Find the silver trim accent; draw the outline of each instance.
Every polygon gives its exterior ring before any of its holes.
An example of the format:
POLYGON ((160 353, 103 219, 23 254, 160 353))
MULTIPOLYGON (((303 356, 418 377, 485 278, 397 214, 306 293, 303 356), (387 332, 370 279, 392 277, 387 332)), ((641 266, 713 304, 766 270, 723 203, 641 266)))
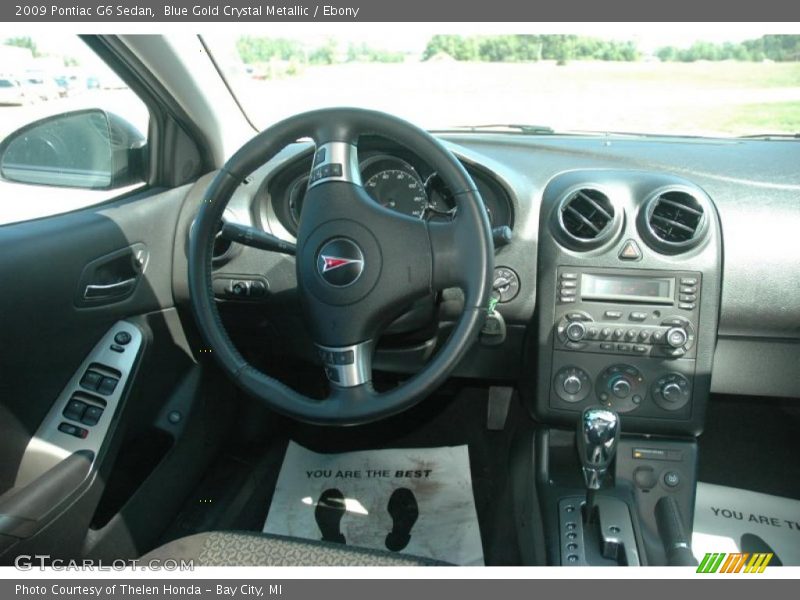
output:
MULTIPOLYGON (((599 526, 601 547, 596 551, 607 559, 618 560, 624 556, 624 563, 628 566, 641 566, 630 511, 626 503, 619 498, 607 496, 598 496, 594 499, 598 517, 596 521, 588 526, 599 526)), ((561 566, 589 566, 586 556, 583 515, 585 499, 579 496, 560 499, 559 504, 559 520, 560 554, 561 566), (569 555, 573 555, 578 558, 570 562, 569 555), (568 524, 574 524, 573 529, 568 529, 568 524), (575 536, 569 539, 572 532, 575 536), (569 545, 574 544, 574 548, 569 545)))
POLYGON ((132 370, 141 349, 143 337, 139 329, 128 321, 119 321, 107 332, 86 358, 62 391, 30 441, 24 453, 16 476, 15 487, 23 487, 75 452, 82 450, 93 451, 96 460, 115 415, 132 370), (77 423, 66 418, 62 414, 71 398, 77 392, 102 399, 106 404, 98 422, 92 426, 77 423), (120 372, 121 376, 112 394, 104 395, 82 388, 80 382, 88 368, 94 363, 120 372), (58 426, 63 422, 82 427, 89 432, 87 437, 82 439, 59 431, 58 426), (111 350, 111 345, 117 345, 113 338, 120 332, 127 332, 132 338, 121 353, 111 350))
POLYGON ((371 381, 372 373, 372 360, 373 344, 372 340, 349 346, 337 347, 317 346, 327 376, 332 385, 339 387, 355 387, 371 381), (338 364, 334 358, 352 351, 352 361, 347 364, 338 364))
POLYGON ((585 554, 582 508, 585 498, 579 497, 563 498, 559 502, 559 526, 560 548, 560 564, 564 566, 587 566, 585 554), (577 557, 570 562, 570 556, 577 557))
POLYGON ((315 152, 310 176, 308 189, 320 184, 332 181, 343 181, 362 186, 357 147, 353 144, 344 142, 329 142, 317 147, 315 152), (315 175, 322 172, 327 167, 335 168, 336 164, 340 166, 342 172, 337 175, 315 175))

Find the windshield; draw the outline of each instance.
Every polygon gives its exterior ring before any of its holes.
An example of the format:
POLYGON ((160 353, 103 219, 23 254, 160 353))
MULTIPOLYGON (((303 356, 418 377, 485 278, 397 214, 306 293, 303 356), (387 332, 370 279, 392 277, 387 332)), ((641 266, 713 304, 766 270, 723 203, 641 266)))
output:
POLYGON ((708 136, 793 134, 800 129, 800 35, 739 35, 734 39, 690 37, 674 33, 636 37, 599 37, 576 35, 447 34, 423 33, 400 25, 370 34, 355 32, 333 35, 288 31, 284 38, 234 34, 203 37, 248 116, 260 129, 297 112, 327 106, 346 105, 384 110, 431 130, 464 126, 505 125, 542 125, 559 132, 579 131, 708 136))

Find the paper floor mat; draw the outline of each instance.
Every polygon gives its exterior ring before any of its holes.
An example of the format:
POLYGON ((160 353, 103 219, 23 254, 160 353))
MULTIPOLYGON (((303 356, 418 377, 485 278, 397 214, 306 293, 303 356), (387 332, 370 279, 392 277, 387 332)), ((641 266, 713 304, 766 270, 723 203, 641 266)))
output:
POLYGON ((400 552, 461 565, 484 565, 483 553, 473 494, 467 446, 413 449, 389 449, 318 455, 290 441, 283 462, 263 532, 317 540, 344 541, 347 545, 400 552))
POLYGON ((771 552, 775 554, 769 566, 787 565, 800 566, 800 501, 734 488, 702 483, 698 483, 693 538, 693 552, 700 561, 706 553, 771 552))

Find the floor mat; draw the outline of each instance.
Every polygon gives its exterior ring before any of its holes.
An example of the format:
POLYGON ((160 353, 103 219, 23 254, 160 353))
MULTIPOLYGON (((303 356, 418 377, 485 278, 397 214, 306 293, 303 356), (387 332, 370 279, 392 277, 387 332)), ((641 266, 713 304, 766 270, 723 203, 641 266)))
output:
POLYGON ((336 454, 318 454, 292 442, 288 446, 263 531, 271 533, 404 553, 462 565, 484 565, 484 559, 473 493, 467 446, 413 449, 392 449, 359 451, 336 454))
POLYGON ((706 553, 743 553, 771 552, 775 555, 770 562, 771 566, 789 565, 800 566, 800 501, 734 488, 700 482, 697 488, 693 541, 693 550, 698 560, 702 560, 706 553))

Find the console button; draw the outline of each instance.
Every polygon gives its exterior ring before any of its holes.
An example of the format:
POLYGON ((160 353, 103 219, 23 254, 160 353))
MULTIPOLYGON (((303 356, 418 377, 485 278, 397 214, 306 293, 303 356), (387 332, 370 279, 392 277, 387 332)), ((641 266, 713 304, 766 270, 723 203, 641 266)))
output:
POLYGON ((626 332, 625 336, 627 340, 633 340, 635 339, 637 335, 637 331, 632 329, 626 332))
POLYGON ((650 336, 650 331, 648 330, 641 330, 639 333, 639 338, 642 342, 643 341, 647 340, 650 336))
POLYGON ((618 319, 622 317, 622 313, 621 311, 617 311, 607 310, 604 314, 605 317, 611 319, 618 319))
POLYGON ((681 302, 690 303, 695 302, 697 298, 696 294, 683 294, 679 295, 679 301, 681 302))
POLYGON ((577 274, 572 272, 562 272, 560 276, 561 280, 576 280, 577 278, 577 274))
POLYGON ((683 285, 693 286, 697 285, 698 281, 698 279, 693 277, 686 277, 680 279, 680 284, 683 285))
POLYGON ((601 337, 606 338, 610 336, 611 334, 611 329, 609 328, 603 328, 600 333, 601 337))
POLYGON ((663 477, 663 481, 666 486, 670 488, 675 488, 679 486, 681 482, 681 477, 677 471, 667 471, 663 477))
POLYGON ((576 281, 572 280, 566 280, 561 282, 560 286, 562 289, 571 289, 576 288, 577 284, 576 281))
POLYGON ((87 404, 85 402, 74 399, 69 401, 63 412, 63 416, 68 419, 79 422, 82 419, 87 408, 87 404))
POLYGON ((609 351, 613 351, 614 347, 615 346, 611 343, 607 342, 604 342, 600 344, 600 349, 602 350, 609 351))
POLYGON ((567 297, 571 297, 576 295, 576 290, 574 289, 561 289, 560 293, 562 297, 562 298, 567 297))
POLYGON ((679 303, 679 308, 683 309, 684 310, 692 310, 697 306, 693 303, 679 303))
POLYGON ((652 333, 651 340, 655 343, 659 343, 663 340, 664 334, 662 331, 655 331, 652 333))
POLYGON ((630 352, 632 347, 628 344, 617 344, 616 349, 621 352, 630 352))
POLYGON ((561 303, 574 303, 576 300, 576 298, 574 297, 561 297, 560 300, 561 303))
POLYGON ((616 339, 617 339, 621 338, 624 334, 624 331, 621 329, 615 329, 613 333, 613 337, 616 339))
POLYGON ((631 312, 629 316, 629 319, 633 321, 644 321, 647 317, 647 313, 643 312, 631 312))
POLYGON ((567 326, 566 331, 566 336, 570 341, 577 342, 581 340, 585 337, 586 333, 586 326, 580 321, 573 321, 567 326))
POLYGON ((648 349, 647 346, 639 345, 634 345, 633 348, 634 352, 641 353, 646 353, 648 349))
POLYGON ((103 378, 102 374, 90 370, 85 373, 79 384, 86 389, 90 390, 95 391, 101 382, 103 378))
POLYGON ((679 289, 680 294, 692 294, 696 292, 696 288, 692 286, 685 286, 681 285, 679 289))
POLYGON ((642 254, 640 249, 637 243, 633 240, 629 239, 625 243, 620 251, 618 256, 622 260, 637 260, 641 258, 642 254))
POLYGON ((685 329, 678 327, 673 327, 667 332, 666 339, 668 345, 674 348, 680 348, 684 346, 688 340, 688 335, 685 329))

